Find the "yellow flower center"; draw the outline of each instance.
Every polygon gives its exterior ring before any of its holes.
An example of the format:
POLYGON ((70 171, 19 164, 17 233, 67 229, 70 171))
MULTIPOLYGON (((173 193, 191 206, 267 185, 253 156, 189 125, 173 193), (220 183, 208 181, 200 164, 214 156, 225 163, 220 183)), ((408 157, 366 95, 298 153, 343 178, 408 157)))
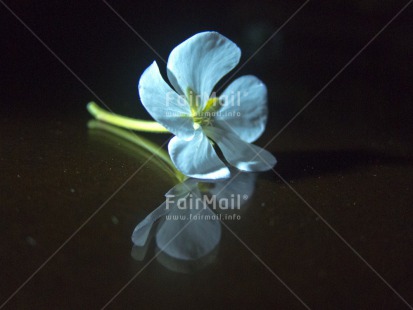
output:
POLYGON ((203 126, 211 126, 213 123, 214 116, 221 106, 219 99, 218 97, 209 98, 205 105, 203 109, 201 110, 202 105, 200 103, 200 98, 191 88, 187 88, 187 97, 190 107, 191 112, 191 116, 193 120, 193 126, 195 130, 203 126))

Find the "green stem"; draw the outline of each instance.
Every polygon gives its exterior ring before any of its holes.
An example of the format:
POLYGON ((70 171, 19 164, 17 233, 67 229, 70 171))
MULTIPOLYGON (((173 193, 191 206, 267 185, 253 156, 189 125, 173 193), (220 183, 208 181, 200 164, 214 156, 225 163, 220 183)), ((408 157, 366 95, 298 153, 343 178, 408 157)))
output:
POLYGON ((87 109, 92 116, 101 121, 121 127, 133 130, 148 132, 159 133, 169 133, 169 131, 161 125, 155 121, 151 121, 141 120, 131 118, 111 113, 100 107, 94 102, 89 102, 87 105, 87 109))
MULTIPOLYGON (((110 125, 92 120, 88 122, 88 129, 103 130, 132 143, 143 149, 147 150, 150 153, 156 155, 157 158, 161 160, 158 162, 163 164, 162 169, 170 175, 170 176, 175 177, 181 182, 187 178, 184 175, 176 169, 169 156, 160 146, 155 144, 150 141, 143 138, 138 135, 110 125)), ((162 165, 157 165, 161 167, 162 165)))

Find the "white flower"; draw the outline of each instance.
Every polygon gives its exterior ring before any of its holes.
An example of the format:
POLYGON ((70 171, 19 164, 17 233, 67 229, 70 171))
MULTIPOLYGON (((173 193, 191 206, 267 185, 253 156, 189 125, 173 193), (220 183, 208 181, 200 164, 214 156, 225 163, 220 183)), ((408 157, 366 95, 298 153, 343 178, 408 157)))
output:
POLYGON ((267 88, 258 78, 249 75, 240 77, 231 83, 218 98, 212 92, 218 81, 238 64, 241 52, 235 43, 216 32, 203 32, 195 35, 174 48, 169 57, 167 65, 168 78, 175 91, 162 78, 157 63, 153 62, 142 75, 139 82, 139 93, 142 103, 154 119, 176 136, 171 139, 168 148, 172 161, 183 174, 196 178, 211 179, 228 178, 231 172, 214 150, 217 145, 228 163, 244 171, 263 171, 271 169, 277 161, 271 153, 250 143, 254 141, 263 133, 267 119, 267 88))

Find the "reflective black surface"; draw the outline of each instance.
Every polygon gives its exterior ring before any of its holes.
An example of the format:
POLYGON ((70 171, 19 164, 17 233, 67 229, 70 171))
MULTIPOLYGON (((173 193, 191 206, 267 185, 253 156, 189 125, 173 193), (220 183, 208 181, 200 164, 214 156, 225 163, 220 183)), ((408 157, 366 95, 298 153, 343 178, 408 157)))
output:
MULTIPOLYGON (((0 304, 7 300, 51 255, 55 254, 6 305, 4 309, 100 309, 134 277, 133 281, 107 306, 114 309, 153 308, 258 308, 299 309, 305 308, 280 280, 312 309, 408 309, 407 305, 382 281, 381 277, 409 303, 413 305, 412 242, 413 127, 412 82, 412 7, 408 8, 385 30, 323 91, 318 93, 348 62, 408 2, 404 1, 350 1, 310 2, 235 75, 255 74, 268 85, 270 118, 267 130, 257 143, 272 152, 279 159, 275 170, 257 175, 254 192, 240 221, 225 221, 218 246, 213 250, 213 259, 189 272, 177 272, 165 258, 153 259, 157 246, 153 241, 140 261, 133 256, 131 236, 136 225, 166 200, 164 194, 176 184, 155 159, 148 161, 149 152, 102 131, 88 129, 89 116, 84 108, 88 101, 102 99, 114 112, 138 118, 150 118, 139 103, 136 87, 140 74, 155 58, 164 71, 163 62, 102 2, 77 3, 8 1, 8 5, 99 98, 94 95, 45 48, 4 6, 0 6, 1 52, 1 106, 0 129, 1 209, 0 304), (311 103, 287 128, 283 128, 311 99, 311 103), (379 273, 380 277, 367 266, 366 262, 379 273)), ((243 52, 242 64, 305 2, 291 1, 174 3, 125 1, 109 3, 165 60, 173 47, 197 32, 208 30, 219 31, 238 44, 243 52)), ((168 135, 140 134, 146 139, 160 145, 170 139, 168 135)))

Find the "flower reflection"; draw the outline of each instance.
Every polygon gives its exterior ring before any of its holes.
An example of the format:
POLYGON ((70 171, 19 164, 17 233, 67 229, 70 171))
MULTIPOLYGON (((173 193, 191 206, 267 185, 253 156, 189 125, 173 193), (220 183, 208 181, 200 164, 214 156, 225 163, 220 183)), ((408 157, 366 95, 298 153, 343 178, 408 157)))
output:
POLYGON ((241 214, 245 209, 244 205, 253 193, 255 182, 255 175, 243 173, 224 181, 215 181, 207 182, 203 180, 189 179, 177 185, 165 194, 166 200, 156 209, 137 225, 132 235, 132 240, 135 246, 131 254, 138 260, 144 259, 150 239, 154 238, 158 251, 158 261, 171 270, 182 272, 194 271, 212 262, 216 255, 221 236, 221 220, 236 220, 241 218, 241 214))

